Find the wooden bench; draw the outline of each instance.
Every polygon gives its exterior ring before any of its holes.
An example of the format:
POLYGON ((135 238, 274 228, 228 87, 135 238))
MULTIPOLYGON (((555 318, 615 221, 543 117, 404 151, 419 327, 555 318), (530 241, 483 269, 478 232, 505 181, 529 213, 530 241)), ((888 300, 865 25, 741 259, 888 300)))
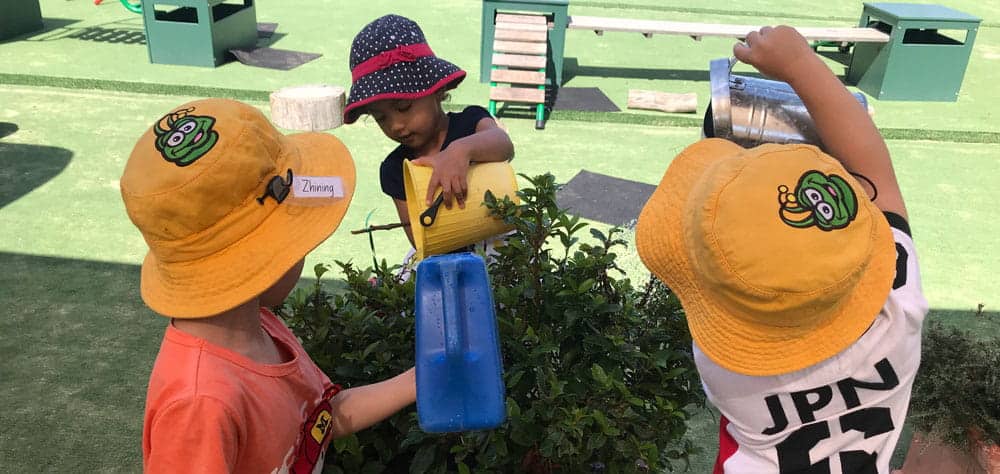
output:
POLYGON ((546 17, 542 15, 518 14, 498 14, 496 18, 495 35, 492 45, 490 80, 489 113, 496 115, 498 102, 535 104, 536 112, 536 129, 543 129, 544 125, 546 93, 545 89, 548 55, 547 34, 548 28, 546 17))
MULTIPOLYGON (((936 4, 888 3, 865 3, 856 27, 797 27, 798 31, 817 49, 821 46, 837 46, 850 58, 845 81, 880 99, 955 101, 965 74, 981 18, 936 4), (951 31, 965 39, 957 39, 937 31, 951 31)), ((569 0, 482 0, 480 56, 480 82, 489 82, 494 41, 527 41, 528 35, 548 30, 549 62, 548 79, 553 88, 563 85, 563 66, 567 29, 588 30, 601 34, 606 31, 636 32, 648 37, 659 34, 688 36, 696 40, 709 36, 744 40, 749 33, 760 29, 759 25, 684 22, 568 15, 569 0), (525 11, 545 15, 544 21, 514 22, 504 17, 507 13, 525 11), (503 32, 496 28, 498 23, 509 24, 503 32)))
MULTIPOLYGON (((691 36, 695 41, 707 36, 743 39, 751 32, 759 30, 762 26, 684 22, 579 16, 569 16, 567 29, 591 30, 600 35, 605 31, 636 32, 650 38, 654 34, 691 36)), ((810 41, 822 41, 852 43, 864 42, 869 43, 888 43, 891 36, 874 28, 852 27, 840 28, 818 27, 796 27, 797 31, 810 41)))

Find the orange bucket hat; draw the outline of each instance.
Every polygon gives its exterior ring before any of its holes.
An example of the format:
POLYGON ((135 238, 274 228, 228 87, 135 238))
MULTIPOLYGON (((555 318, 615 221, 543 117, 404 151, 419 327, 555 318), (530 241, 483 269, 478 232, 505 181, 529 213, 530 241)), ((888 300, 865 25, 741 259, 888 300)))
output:
POLYGON ((139 229, 150 248, 141 270, 141 295, 148 306, 162 315, 179 318, 209 317, 240 305, 264 292, 295 264, 336 230, 350 203, 355 185, 355 167, 349 151, 336 137, 324 133, 280 134, 257 108, 232 100, 208 99, 187 103, 169 112, 141 136, 131 153, 120 181, 121 193, 130 219, 139 229))
POLYGON ((675 158, 641 213, 636 228, 636 244, 642 263, 677 294, 685 310, 694 341, 707 356, 721 366, 741 374, 759 376, 784 374, 811 366, 847 348, 868 329, 887 299, 895 269, 895 248, 888 223, 860 185, 837 161, 811 145, 763 145, 749 150, 722 139, 706 139, 689 146, 675 158))

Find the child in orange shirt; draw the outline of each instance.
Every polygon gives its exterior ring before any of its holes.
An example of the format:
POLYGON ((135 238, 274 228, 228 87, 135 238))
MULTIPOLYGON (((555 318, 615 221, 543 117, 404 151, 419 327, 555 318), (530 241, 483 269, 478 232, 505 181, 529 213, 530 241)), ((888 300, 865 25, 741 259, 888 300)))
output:
POLYGON ((355 168, 348 150, 334 136, 315 132, 283 136, 253 107, 231 100, 208 99, 185 104, 168 113, 140 138, 129 159, 120 182, 125 208, 150 247, 141 269, 141 294, 149 308, 171 318, 149 380, 143 431, 144 471, 149 472, 319 472, 330 439, 369 427, 415 401, 415 385, 413 369, 381 383, 341 390, 316 366, 288 328, 263 305, 282 302, 299 278, 305 255, 336 230, 350 203, 355 183, 355 168), (323 184, 323 197, 298 185, 306 180, 323 184))

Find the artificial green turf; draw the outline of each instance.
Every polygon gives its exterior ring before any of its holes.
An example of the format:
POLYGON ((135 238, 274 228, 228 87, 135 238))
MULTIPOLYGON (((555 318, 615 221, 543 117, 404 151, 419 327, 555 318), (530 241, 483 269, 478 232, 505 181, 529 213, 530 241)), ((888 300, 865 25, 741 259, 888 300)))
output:
MULTIPOLYGON (((0 321, 4 337, 0 342, 0 427, 0 467, 13 471, 98 472, 138 471, 141 416, 146 381, 164 323, 143 307, 138 297, 138 266, 146 247, 126 218, 116 183, 135 138, 167 109, 198 96, 224 96, 248 101, 266 111, 267 92, 288 85, 316 82, 347 84, 346 54, 352 36, 365 22, 393 10, 421 23, 436 52, 469 70, 470 78, 453 93, 449 109, 486 101, 487 87, 478 81, 479 1, 451 0, 434 3, 376 1, 345 4, 334 0, 258 2, 258 20, 280 22, 274 47, 324 53, 324 57, 291 71, 273 71, 229 63, 217 69, 148 64, 139 18, 112 2, 41 0, 47 31, 0 44, 0 129, 17 131, 0 139, 0 263, 7 271, 0 275, 0 304, 10 313, 0 321), (131 41, 96 42, 106 31, 118 32, 131 41)), ((934 310, 930 317, 984 336, 1000 331, 1000 284, 990 271, 1000 266, 996 240, 1000 226, 993 192, 1000 154, 995 108, 1000 102, 1000 89, 994 85, 1000 65, 1000 3, 957 0, 946 4, 984 18, 959 100, 955 103, 874 102, 875 118, 887 138, 908 206, 921 264, 924 289, 934 310)), ((582 169, 655 184, 674 155, 698 137, 699 116, 635 111, 613 114, 556 111, 544 131, 533 130, 533 120, 504 118, 516 148, 515 170, 531 175, 549 171, 564 183, 582 169)), ((708 94, 707 60, 728 55, 731 41, 707 38, 698 44, 686 38, 613 33, 598 37, 584 30, 567 32, 567 87, 599 87, 623 109, 628 88, 699 93, 702 108, 708 94)), ((615 2, 573 0, 570 14, 708 22, 851 26, 861 2, 799 2, 764 0, 734 6, 727 0, 707 0, 696 6, 658 0, 615 2)), ((367 238, 349 235, 373 208, 372 223, 395 222, 395 210, 377 186, 377 163, 393 147, 372 122, 366 121, 332 131, 352 149, 358 169, 358 187, 353 205, 339 231, 309 258, 309 264, 349 258, 365 266, 370 260, 367 238)), ((707 411, 692 421, 691 437, 706 452, 695 458, 691 473, 709 472, 714 455, 717 422, 707 411)), ((409 247, 401 232, 376 233, 378 252, 392 263, 409 247)), ((622 265, 637 279, 645 273, 633 250, 622 255, 622 265)))
MULTIPOLYGON (((479 82, 479 18, 481 2, 466 0, 438 1, 431 9, 419 2, 395 2, 388 0, 352 3, 347 7, 333 0, 317 1, 295 0, 257 3, 258 21, 279 22, 277 33, 270 44, 277 48, 320 53, 324 56, 290 71, 277 71, 231 63, 215 68, 149 64, 145 44, 140 41, 104 41, 100 31, 142 36, 141 18, 110 1, 97 6, 85 1, 40 0, 47 30, 0 44, 0 73, 88 80, 92 79, 237 90, 270 91, 290 85, 321 82, 348 86, 350 80, 346 57, 354 34, 367 22, 390 11, 406 15, 420 23, 435 51, 469 71, 469 77, 452 95, 456 104, 486 104, 489 86, 479 82)), ((609 32, 601 37, 582 30, 566 31, 566 87, 598 87, 624 111, 629 89, 646 89, 670 92, 697 92, 701 111, 709 99, 708 61, 731 55, 733 40, 705 37, 699 43, 682 36, 658 35, 648 39, 637 34, 609 32)), ((617 2, 571 2, 570 14, 630 18, 748 24, 788 23, 803 26, 855 26, 862 2, 791 2, 787 0, 760 0, 735 6, 724 0, 703 1, 696 7, 677 1, 633 0, 612 8, 617 2)), ((1000 103, 1000 88, 995 87, 995 71, 1000 63, 1000 27, 981 26, 961 92, 956 103, 873 101, 879 127, 894 129, 1000 132, 990 104, 1000 103)), ((988 23, 1000 17, 1000 3, 957 0, 946 3, 952 7, 981 17, 988 23)), ((828 63, 840 75, 846 68, 832 60, 828 63)), ((663 117, 658 112, 630 111, 635 114, 663 117)), ((750 73, 751 69, 738 64, 736 74, 750 73)))
MULTIPOLYGON (((0 84, 41 87, 51 87, 86 90, 112 91, 187 97, 221 97, 247 101, 268 101, 270 92, 266 91, 185 85, 162 84, 114 80, 69 78, 50 76, 0 73, 0 84)), ((596 112, 565 110, 551 112, 549 120, 561 121, 565 120, 574 121, 675 127, 699 127, 703 123, 700 117, 675 114, 661 114, 657 115, 629 112, 596 112)), ((1000 132, 983 131, 882 128, 883 137, 888 140, 924 140, 942 142, 973 143, 1000 143, 1000 132)), ((449 110, 461 110, 469 104, 450 103, 445 106, 449 110)), ((534 115, 526 112, 517 114, 522 118, 534 115)))

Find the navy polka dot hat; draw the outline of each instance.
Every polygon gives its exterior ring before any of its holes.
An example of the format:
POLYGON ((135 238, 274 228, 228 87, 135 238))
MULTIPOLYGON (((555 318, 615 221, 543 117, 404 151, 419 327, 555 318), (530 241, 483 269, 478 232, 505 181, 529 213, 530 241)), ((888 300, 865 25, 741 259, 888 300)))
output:
POLYGON ((344 122, 349 124, 355 122, 366 104, 385 99, 417 99, 434 93, 443 87, 457 85, 467 74, 455 65, 435 56, 418 25, 410 19, 397 15, 386 15, 375 20, 364 27, 353 40, 350 56, 350 66, 352 73, 352 84, 347 105, 344 112, 344 122))

